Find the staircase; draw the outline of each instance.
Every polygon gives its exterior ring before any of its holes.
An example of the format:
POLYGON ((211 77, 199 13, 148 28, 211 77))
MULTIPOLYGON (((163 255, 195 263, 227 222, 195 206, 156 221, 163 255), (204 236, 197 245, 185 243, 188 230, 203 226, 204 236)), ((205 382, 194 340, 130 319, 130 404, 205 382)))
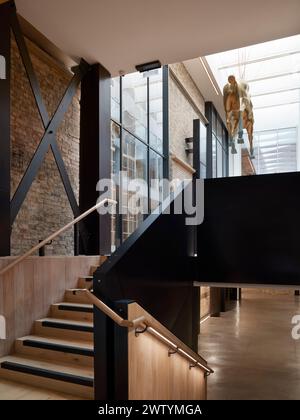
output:
MULTIPOLYGON (((88 399, 94 399, 94 377, 93 312, 93 307, 84 297, 75 294, 75 289, 66 289, 63 302, 52 304, 47 318, 39 319, 35 321, 32 334, 16 340, 13 354, 0 359, 0 377, 8 380, 57 391, 88 399)), ((78 289, 92 289, 92 275, 97 267, 91 267, 90 276, 78 278, 78 289)), ((104 262, 105 258, 101 258, 100 264, 104 262)))

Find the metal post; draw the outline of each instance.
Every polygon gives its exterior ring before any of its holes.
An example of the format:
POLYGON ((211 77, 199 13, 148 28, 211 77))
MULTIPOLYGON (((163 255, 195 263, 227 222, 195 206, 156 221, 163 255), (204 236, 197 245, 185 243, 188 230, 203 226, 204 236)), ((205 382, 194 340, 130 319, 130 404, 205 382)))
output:
MULTIPOLYGON (((163 178, 168 180, 170 176, 169 171, 169 71, 168 66, 164 66, 163 69, 163 153, 164 157, 163 168, 163 178)), ((164 199, 169 193, 169 191, 163 191, 164 199)))
MULTIPOLYGON (((97 183, 102 179, 111 179, 111 145, 110 112, 110 98, 111 94, 110 87, 111 78, 106 69, 99 64, 94 64, 83 80, 81 86, 81 112, 80 145, 80 211, 82 212, 96 204, 99 194, 96 190, 97 183)), ((100 216, 96 212, 86 220, 86 226, 89 234, 88 247, 87 251, 81 243, 80 249, 80 253, 85 253, 89 255, 109 255, 111 252, 111 218, 109 214, 100 216)))
POLYGON ((0 171, 1 175, 0 180, 0 256, 10 256, 10 237, 11 233, 10 214, 10 186, 11 182, 10 169, 10 157, 11 153, 10 148, 10 78, 11 56, 10 50, 11 44, 10 21, 13 9, 11 2, 0 5, 0 88, 0 171))

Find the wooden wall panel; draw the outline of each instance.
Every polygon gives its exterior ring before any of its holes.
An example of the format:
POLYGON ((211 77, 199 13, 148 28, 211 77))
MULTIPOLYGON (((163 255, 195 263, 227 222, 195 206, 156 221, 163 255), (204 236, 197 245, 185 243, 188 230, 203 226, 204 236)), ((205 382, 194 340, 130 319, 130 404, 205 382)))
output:
POLYGON ((201 319, 210 314, 210 288, 208 287, 201 287, 200 290, 200 317, 201 319))
MULTIPOLYGON (((45 257, 31 257, 4 275, 0 277, 0 315, 4 316, 6 320, 6 328, 8 336, 6 340, 0 340, 0 357, 8 354, 12 351, 15 339, 21 337, 30 333, 35 320, 47 316, 52 303, 56 303, 63 300, 65 289, 77 287, 79 276, 90 275, 90 267, 99 263, 99 256, 59 257, 47 256, 45 257)), ((10 262, 13 257, 4 257, 0 259, 0 269, 4 267, 10 262)))
MULTIPOLYGON (((189 370, 189 361, 178 353, 168 357, 168 346, 163 343, 152 335, 146 332, 136 337, 134 330, 128 332, 128 388, 129 400, 202 400, 206 399, 206 380, 203 370, 197 367, 189 370)), ((148 318, 151 316, 138 305, 134 303, 128 306, 128 319, 134 319, 146 313, 148 318)))

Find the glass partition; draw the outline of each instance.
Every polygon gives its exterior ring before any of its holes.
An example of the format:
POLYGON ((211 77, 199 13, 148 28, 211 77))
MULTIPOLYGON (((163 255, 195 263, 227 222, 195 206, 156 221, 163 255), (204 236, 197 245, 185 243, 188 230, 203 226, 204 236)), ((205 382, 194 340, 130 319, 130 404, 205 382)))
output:
POLYGON ((220 116, 217 111, 212 102, 206 102, 206 118, 208 119, 209 123, 210 130, 207 130, 207 151, 206 155, 207 161, 207 178, 217 178, 226 177, 229 175, 228 150, 229 149, 228 142, 228 136, 227 129, 220 116))
POLYGON ((161 181, 163 177, 164 167, 168 161, 168 156, 164 150, 164 114, 165 110, 164 101, 163 87, 168 78, 167 67, 146 73, 134 73, 121 77, 113 78, 111 82, 111 92, 112 146, 112 174, 115 180, 114 194, 119 204, 119 215, 112 218, 113 250, 133 233, 146 216, 161 203, 163 196, 161 181))
POLYGON ((135 73, 124 76, 122 80, 122 121, 123 127, 141 139, 147 141, 147 115, 148 111, 147 98, 147 78, 143 77, 143 74, 139 73, 135 73))

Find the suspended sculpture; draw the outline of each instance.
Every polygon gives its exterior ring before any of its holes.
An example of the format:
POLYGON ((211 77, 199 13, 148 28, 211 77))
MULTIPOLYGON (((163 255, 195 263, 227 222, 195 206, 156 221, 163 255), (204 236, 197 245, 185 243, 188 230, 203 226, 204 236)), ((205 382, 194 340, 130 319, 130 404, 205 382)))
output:
POLYGON ((250 145, 250 157, 254 159, 253 138, 253 128, 254 124, 253 107, 249 92, 249 86, 245 81, 237 82, 235 76, 231 75, 228 79, 229 83, 225 85, 223 91, 224 101, 224 105, 226 116, 226 120, 232 154, 236 154, 237 152, 235 145, 235 139, 237 135, 237 144, 244 144, 243 133, 243 129, 245 128, 247 132, 250 145))

